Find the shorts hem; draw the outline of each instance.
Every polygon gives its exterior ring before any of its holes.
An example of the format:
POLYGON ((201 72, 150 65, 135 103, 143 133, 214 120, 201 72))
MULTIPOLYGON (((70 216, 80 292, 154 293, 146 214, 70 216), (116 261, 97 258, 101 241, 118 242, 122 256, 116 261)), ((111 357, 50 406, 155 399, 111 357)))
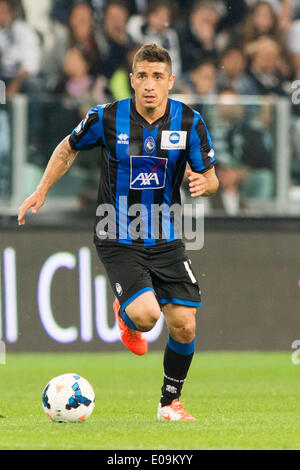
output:
POLYGON ((187 300, 176 298, 162 298, 158 299, 159 303, 163 305, 170 303, 187 306, 196 307, 200 307, 202 306, 202 302, 200 301, 195 301, 187 300))
POLYGON ((121 303, 121 308, 124 312, 125 310, 125 308, 134 300, 145 292, 150 291, 152 291, 156 296, 156 293, 153 288, 149 287, 144 287, 146 288, 141 289, 134 294, 128 299, 123 303, 121 303))

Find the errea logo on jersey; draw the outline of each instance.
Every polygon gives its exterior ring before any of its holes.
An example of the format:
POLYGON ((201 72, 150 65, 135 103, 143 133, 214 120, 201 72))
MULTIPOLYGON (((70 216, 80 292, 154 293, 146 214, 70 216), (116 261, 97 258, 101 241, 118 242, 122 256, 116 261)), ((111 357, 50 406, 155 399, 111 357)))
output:
POLYGON ((121 144, 128 145, 129 143, 129 137, 126 133, 122 133, 118 135, 117 143, 123 145, 121 144))
POLYGON ((88 119, 89 115, 89 113, 87 113, 85 117, 78 125, 75 129, 75 133, 78 134, 81 132, 85 125, 88 119))
POLYGON ((159 189, 164 187, 165 183, 167 163, 167 159, 159 157, 139 156, 131 156, 130 189, 159 189))
POLYGON ((187 131, 162 131, 161 142, 161 149, 166 150, 185 149, 186 147, 187 131))
POLYGON ((213 149, 211 149, 208 154, 208 158, 209 156, 211 160, 214 161, 214 157, 215 153, 213 149))

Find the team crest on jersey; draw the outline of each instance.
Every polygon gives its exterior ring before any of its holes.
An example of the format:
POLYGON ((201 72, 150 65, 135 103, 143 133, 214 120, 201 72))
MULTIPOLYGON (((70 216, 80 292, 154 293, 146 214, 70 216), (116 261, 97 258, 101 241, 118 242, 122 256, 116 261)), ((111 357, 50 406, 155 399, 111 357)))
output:
POLYGON ((161 149, 166 150, 173 150, 177 149, 181 150, 186 148, 187 131, 162 131, 161 142, 161 149))
POLYGON ((153 137, 152 136, 148 136, 145 140, 144 145, 145 150, 148 154, 152 153, 155 149, 155 141, 153 137))
POLYGON ((118 283, 116 283, 115 286, 116 291, 120 297, 121 296, 122 296, 123 291, 122 286, 118 283))
POLYGON ((164 187, 165 183, 167 164, 167 159, 159 157, 139 156, 131 156, 131 163, 130 186, 131 189, 159 189, 164 187))

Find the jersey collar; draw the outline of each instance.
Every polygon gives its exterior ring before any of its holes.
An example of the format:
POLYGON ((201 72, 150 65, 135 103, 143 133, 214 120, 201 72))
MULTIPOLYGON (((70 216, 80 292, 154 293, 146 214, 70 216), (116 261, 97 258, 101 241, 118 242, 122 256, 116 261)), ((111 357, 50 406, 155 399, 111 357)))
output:
POLYGON ((131 100, 130 106, 131 110, 132 116, 139 124, 145 127, 149 130, 153 130, 156 127, 164 122, 169 118, 170 110, 170 100, 168 99, 167 103, 166 110, 163 116, 162 116, 151 124, 146 120, 144 118, 136 109, 135 103, 135 99, 134 96, 131 100))

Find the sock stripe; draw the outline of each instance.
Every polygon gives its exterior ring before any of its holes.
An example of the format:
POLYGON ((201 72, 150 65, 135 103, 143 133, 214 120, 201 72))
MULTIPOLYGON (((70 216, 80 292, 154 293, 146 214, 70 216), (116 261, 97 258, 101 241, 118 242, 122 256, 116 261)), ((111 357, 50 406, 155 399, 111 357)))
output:
POLYGON ((184 355, 188 355, 192 354, 195 350, 195 336, 194 339, 189 343, 182 343, 178 342, 175 340, 169 335, 168 341, 168 345, 172 351, 176 352, 177 354, 184 355))
POLYGON ((185 379, 178 379, 167 376, 164 372, 164 378, 168 380, 169 381, 171 381, 182 384, 184 383, 185 379))

